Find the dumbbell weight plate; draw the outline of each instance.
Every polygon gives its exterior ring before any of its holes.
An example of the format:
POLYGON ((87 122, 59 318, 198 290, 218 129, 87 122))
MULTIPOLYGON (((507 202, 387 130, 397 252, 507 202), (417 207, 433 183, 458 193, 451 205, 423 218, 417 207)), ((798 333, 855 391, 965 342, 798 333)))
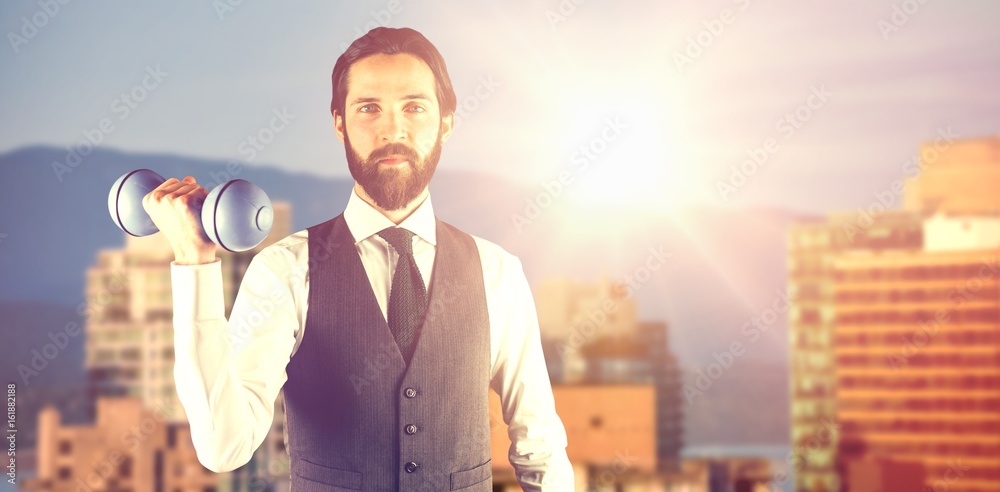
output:
POLYGON ((273 219, 273 211, 270 199, 259 187, 246 180, 235 179, 218 186, 209 193, 202 206, 202 221, 205 232, 215 243, 229 251, 236 252, 249 250, 261 243, 270 231, 273 219))
POLYGON ((142 201, 145 196, 165 181, 163 177, 155 172, 147 169, 137 169, 121 176, 114 184, 109 192, 108 203, 109 212, 116 225, 128 234, 135 236, 145 236, 157 233, 158 229, 143 208, 142 201))

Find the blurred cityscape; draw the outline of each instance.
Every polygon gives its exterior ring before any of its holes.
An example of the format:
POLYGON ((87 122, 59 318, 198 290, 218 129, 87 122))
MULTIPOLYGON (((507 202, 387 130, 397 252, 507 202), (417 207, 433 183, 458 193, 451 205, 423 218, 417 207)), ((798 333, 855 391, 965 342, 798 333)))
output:
MULTIPOLYGON (((533 286, 546 360, 558 410, 569 439, 568 453, 581 491, 922 491, 980 492, 1000 490, 1000 194, 1000 137, 956 140, 944 137, 922 144, 912 166, 866 207, 796 223, 788 233, 788 288, 771 307, 758 314, 761 320, 787 315, 790 332, 791 443, 783 457, 721 452, 697 455, 685 453, 683 425, 685 396, 700 390, 697 380, 686 384, 669 342, 668 322, 642 319, 627 285, 609 280, 588 282, 550 277, 533 286)), ((244 468, 218 475, 198 464, 173 381, 173 329, 169 263, 173 253, 160 236, 128 237, 123 249, 102 250, 86 274, 86 401, 84 422, 67 423, 52 404, 39 413, 35 450, 19 450, 23 490, 168 491, 289 490, 281 396, 269 436, 244 468)), ((276 202, 275 226, 267 241, 248 253, 221 252, 228 317, 243 274, 255 252, 292 233, 291 205, 276 202)), ((490 392, 494 491, 520 491, 507 458, 509 444, 496 393, 490 392)), ((744 350, 737 341, 704 372, 710 376, 727 368, 744 350)))

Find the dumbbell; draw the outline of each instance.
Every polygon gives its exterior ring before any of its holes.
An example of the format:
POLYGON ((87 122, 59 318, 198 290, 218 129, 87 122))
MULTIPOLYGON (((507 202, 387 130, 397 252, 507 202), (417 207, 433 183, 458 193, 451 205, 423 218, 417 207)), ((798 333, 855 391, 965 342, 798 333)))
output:
MULTIPOLYGON (((228 251, 237 252, 252 249, 264 240, 272 227, 273 211, 270 199, 259 187, 244 179, 235 179, 216 186, 206 197, 201 207, 202 224, 207 236, 216 244, 228 251)), ((108 198, 109 213, 116 225, 128 234, 139 237, 157 233, 158 229, 142 206, 143 197, 167 180, 149 169, 138 169, 122 175, 112 186, 108 198)))

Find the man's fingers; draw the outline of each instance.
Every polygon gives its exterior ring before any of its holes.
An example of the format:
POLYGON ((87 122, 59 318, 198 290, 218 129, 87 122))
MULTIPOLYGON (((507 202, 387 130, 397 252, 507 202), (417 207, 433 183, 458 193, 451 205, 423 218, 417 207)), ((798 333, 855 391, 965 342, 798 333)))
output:
POLYGON ((192 185, 192 187, 183 194, 188 197, 188 198, 191 203, 203 203, 209 192, 204 188, 197 185, 192 185))
POLYGON ((164 194, 168 194, 172 192, 181 186, 186 185, 187 183, 180 181, 175 178, 171 178, 166 181, 153 190, 151 193, 163 192, 164 194))
POLYGON ((181 196, 198 187, 199 185, 185 182, 176 182, 171 185, 155 189, 151 194, 154 199, 159 200, 172 196, 174 197, 181 196))
POLYGON ((195 184, 190 189, 185 192, 186 195, 198 196, 200 198, 205 198, 209 194, 208 190, 200 186, 195 184))
POLYGON ((188 194, 193 191, 199 188, 198 184, 184 183, 173 191, 170 194, 176 198, 178 198, 188 194))
POLYGON ((196 183, 195 179, 190 176, 186 176, 183 180, 179 180, 173 177, 168 179, 162 183, 156 188, 152 191, 163 191, 167 193, 170 193, 182 186, 194 183, 196 183))

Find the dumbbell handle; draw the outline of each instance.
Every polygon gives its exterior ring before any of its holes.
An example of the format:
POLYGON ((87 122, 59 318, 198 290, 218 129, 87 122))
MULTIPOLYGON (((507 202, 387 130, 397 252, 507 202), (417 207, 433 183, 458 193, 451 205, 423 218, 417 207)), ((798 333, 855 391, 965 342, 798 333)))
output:
POLYGON ((155 223, 169 242, 174 252, 176 264, 184 265, 212 263, 216 258, 216 245, 207 234, 202 223, 202 206, 208 191, 197 185, 191 177, 180 182, 174 178, 165 180, 143 197, 142 206, 149 215, 151 221, 155 223), (177 200, 180 194, 188 193, 179 191, 188 182, 200 188, 191 195, 194 199, 185 203, 186 207, 179 207, 177 200), (157 191, 163 191, 168 190, 165 195, 157 197, 157 191))

